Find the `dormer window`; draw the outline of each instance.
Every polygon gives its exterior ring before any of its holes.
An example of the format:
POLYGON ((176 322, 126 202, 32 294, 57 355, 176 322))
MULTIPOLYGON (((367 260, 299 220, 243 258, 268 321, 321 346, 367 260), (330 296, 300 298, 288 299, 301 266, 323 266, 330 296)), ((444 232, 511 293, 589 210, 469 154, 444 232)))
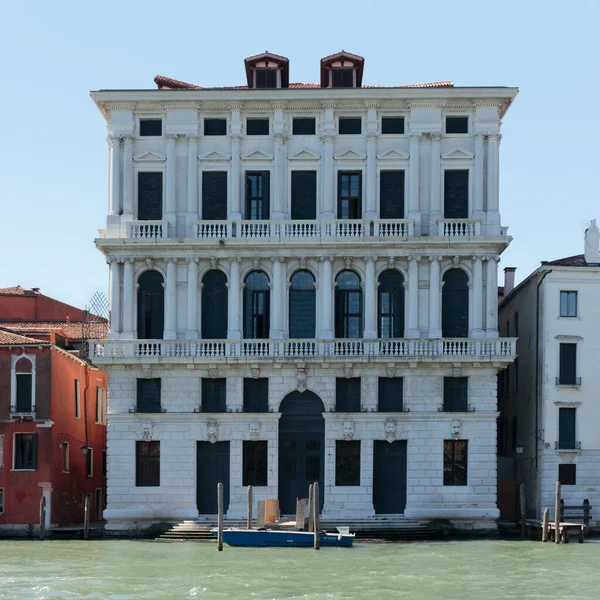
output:
POLYGON ((289 62, 287 58, 266 52, 265 53, 246 58, 245 63, 248 87, 252 89, 268 89, 287 88, 289 84, 289 62))
POLYGON ((280 70, 276 68, 276 65, 270 66, 270 63, 266 62, 263 66, 259 64, 254 70, 254 88, 260 89, 265 88, 280 88, 280 70))
POLYGON ((333 64, 330 73, 330 87, 335 88, 352 88, 356 87, 355 80, 355 76, 356 70, 353 65, 348 67, 343 63, 339 62, 333 64))
POLYGON ((321 87, 332 88, 356 88, 362 86, 362 78, 364 63, 364 58, 342 51, 342 52, 326 57, 321 60, 321 87))

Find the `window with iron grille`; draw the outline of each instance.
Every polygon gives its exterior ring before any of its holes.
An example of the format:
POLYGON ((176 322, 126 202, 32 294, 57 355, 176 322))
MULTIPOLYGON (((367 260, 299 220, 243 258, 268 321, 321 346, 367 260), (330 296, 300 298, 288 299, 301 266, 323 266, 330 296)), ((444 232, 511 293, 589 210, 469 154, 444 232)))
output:
POLYGON ((391 134, 400 135, 405 133, 404 121, 404 117, 382 117, 381 133, 384 135, 391 134))
POLYGON ((359 117, 339 117, 339 135, 360 135, 362 132, 362 119, 359 117))
POLYGON ((361 378, 336 378, 336 412, 360 412, 361 408, 361 378))
POLYGON ((136 486, 140 487, 153 486, 160 486, 160 441, 136 441, 136 486))
POLYGON ((14 470, 35 470, 37 467, 37 454, 38 438, 37 434, 21 433, 17 433, 14 437, 14 470))
POLYGON ((254 486, 266 486, 268 483, 268 441, 243 441, 243 486, 253 485, 254 486))
POLYGON ((446 412, 466 412, 468 409, 468 377, 444 377, 444 387, 443 410, 446 412))
POLYGON ((246 134, 249 136, 260 135, 269 136, 269 118, 248 118, 246 121, 246 134))
POLYGON ((263 413, 268 412, 268 378, 244 378, 243 387, 243 406, 244 412, 255 413, 263 413))
POLYGON ((336 486, 360 486, 360 460, 361 442, 358 440, 336 440, 336 486))
POLYGON ((204 120, 204 136, 225 136, 227 133, 227 120, 224 118, 209 118, 204 120))
POLYGON ((576 485, 576 464, 558 464, 558 479, 561 485, 576 485))
POLYGON ((162 136, 162 119, 140 119, 140 136, 144 137, 148 136, 152 136, 157 137, 162 136))
POLYGON ((202 378, 201 393, 202 412, 217 413, 222 412, 226 412, 226 378, 202 378))
POLYGON ((403 377, 394 377, 388 378, 380 377, 378 380, 378 412, 403 412, 403 377))
POLYGON ((153 378, 151 379, 137 379, 136 412, 143 413, 161 413, 161 378, 153 378))
POLYGON ((468 134, 468 117, 460 116, 446 116, 446 134, 468 134))
POLYGON ((316 129, 316 122, 315 118, 293 118, 292 123, 292 135, 315 135, 316 129))
POLYGON ((468 440, 444 440, 444 463, 443 486, 463 486, 467 485, 467 470, 468 440))
POLYGON ((560 291, 560 317, 577 317, 577 291, 560 291))

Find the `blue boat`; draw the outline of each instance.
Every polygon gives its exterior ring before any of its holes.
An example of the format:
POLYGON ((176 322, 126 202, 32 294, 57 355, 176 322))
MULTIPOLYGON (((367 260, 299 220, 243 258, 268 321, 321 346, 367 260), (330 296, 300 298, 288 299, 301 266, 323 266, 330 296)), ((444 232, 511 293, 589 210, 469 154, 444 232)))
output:
MULTIPOLYGON (((243 547, 313 547, 314 541, 314 533, 301 531, 262 529, 254 529, 231 528, 223 530, 223 541, 229 545, 243 547)), ((320 532, 320 547, 352 547, 355 535, 347 532, 347 528, 338 528, 343 530, 338 533, 320 532)), ((216 528, 210 531, 215 536, 219 536, 216 528)))

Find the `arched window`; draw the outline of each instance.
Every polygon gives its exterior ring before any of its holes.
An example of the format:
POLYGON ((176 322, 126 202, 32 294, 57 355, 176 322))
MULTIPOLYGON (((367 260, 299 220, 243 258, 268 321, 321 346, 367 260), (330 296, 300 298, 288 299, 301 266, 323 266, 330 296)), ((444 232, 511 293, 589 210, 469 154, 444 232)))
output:
POLYGON ((227 339, 228 294, 227 289, 227 277, 221 270, 211 270, 206 273, 202 279, 202 285, 201 308, 202 312, 201 323, 201 337, 204 339, 227 339))
POLYGON ((339 273, 336 278, 335 299, 335 334, 337 338, 362 338, 363 328, 362 303, 362 293, 359 276, 353 271, 346 270, 339 273))
POLYGON ((244 310, 243 321, 244 337, 248 339, 268 339, 269 335, 270 321, 269 317, 270 305, 270 294, 269 281, 267 275, 260 271, 253 271, 245 278, 244 299, 244 310))
POLYGON ((162 275, 157 270, 145 271, 138 279, 137 314, 137 323, 138 339, 162 339, 164 330, 164 291, 163 286, 164 280, 162 275))
POLYGON ((28 358, 24 357, 19 359, 15 366, 16 401, 16 413, 28 413, 33 412, 33 371, 31 362, 28 358))
POLYGON ((313 276, 309 271, 303 270, 295 272, 291 278, 290 284, 289 303, 289 334, 290 338, 302 338, 306 339, 315 337, 316 322, 315 281, 313 276))
POLYGON ((405 298, 404 295, 404 279, 402 274, 396 270, 386 270, 379 276, 378 297, 378 337, 383 338, 402 338, 404 333, 405 298))
POLYGON ((468 289, 468 278, 465 272, 460 269, 451 269, 445 273, 443 277, 442 300, 442 336, 451 338, 458 337, 468 337, 469 290, 468 289))

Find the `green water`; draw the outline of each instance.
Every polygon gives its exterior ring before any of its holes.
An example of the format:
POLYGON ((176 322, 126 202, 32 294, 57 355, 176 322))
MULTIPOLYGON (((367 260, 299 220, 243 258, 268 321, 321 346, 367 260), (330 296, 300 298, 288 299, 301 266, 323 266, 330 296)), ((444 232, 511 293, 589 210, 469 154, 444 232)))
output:
POLYGON ((183 542, 168 543, 135 541, 0 541, 0 598, 21 599, 83 599, 112 598, 121 600, 148 599, 311 599, 461 599, 557 599, 598 600, 600 596, 600 541, 588 541, 584 544, 555 545, 551 543, 511 541, 465 541, 404 544, 356 544, 353 549, 248 549, 227 547, 219 554, 214 544, 183 542))

